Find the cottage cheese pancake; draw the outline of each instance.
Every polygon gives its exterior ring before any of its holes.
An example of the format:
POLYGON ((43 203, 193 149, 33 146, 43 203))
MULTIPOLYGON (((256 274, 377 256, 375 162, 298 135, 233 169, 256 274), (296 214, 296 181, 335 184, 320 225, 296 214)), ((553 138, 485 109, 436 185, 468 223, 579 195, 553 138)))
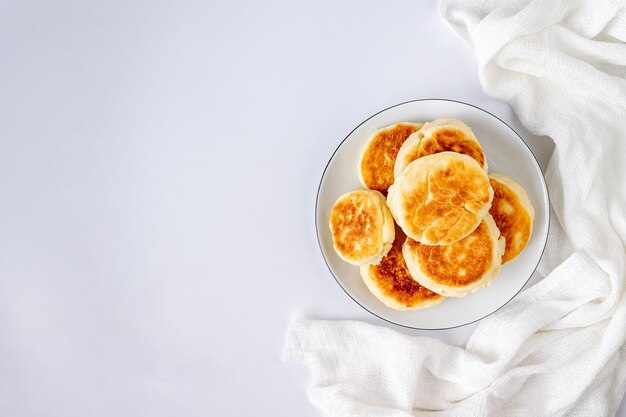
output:
POLYGON ((441 295, 453 297, 463 297, 489 285, 499 272, 502 254, 504 252, 505 240, 500 233, 492 217, 488 214, 482 220, 478 228, 468 236, 456 242, 446 246, 427 246, 407 237, 403 248, 403 252, 407 266, 412 277, 423 286, 441 295))
POLYGON ((392 125, 378 130, 371 135, 364 146, 360 158, 358 168, 359 178, 361 183, 364 187, 386 193, 388 188, 394 181, 394 166, 399 149, 407 138, 421 127, 423 123, 412 123, 406 122, 392 125))
POLYGON ((394 168, 394 175, 397 177, 415 159, 441 152, 450 151, 465 154, 476 160, 486 173, 487 169, 487 162, 481 146, 469 126, 458 120, 454 119, 440 119, 424 124, 421 129, 411 135, 403 144, 398 153, 394 168))
POLYGON ((380 192, 371 190, 357 190, 345 194, 339 197, 332 208, 329 220, 329 226, 332 234, 334 249, 340 257, 351 264, 362 265, 379 262, 390 249, 394 240, 395 233, 393 219, 387 206, 385 198, 380 192))
POLYGON ((529 198, 522 186, 510 178, 500 174, 490 174, 489 176, 491 185, 494 190, 494 197, 490 212, 503 236, 506 238, 506 246, 502 261, 502 265, 516 258, 525 247, 531 236, 534 217, 534 210, 529 198))
POLYGON ((443 152, 419 158, 409 164, 389 189, 387 202, 393 216, 406 235, 421 243, 429 245, 448 245, 469 235, 480 223, 482 218, 488 213, 494 195, 486 173, 474 159, 466 155, 453 152, 443 152))
POLYGON ((407 237, 398 229, 395 240, 391 249, 378 265, 361 266, 360 272, 366 285, 372 293, 376 297, 387 306, 396 310, 414 310, 428 308, 438 304, 445 298, 422 286, 412 278, 406 265, 402 251, 402 245, 407 237))

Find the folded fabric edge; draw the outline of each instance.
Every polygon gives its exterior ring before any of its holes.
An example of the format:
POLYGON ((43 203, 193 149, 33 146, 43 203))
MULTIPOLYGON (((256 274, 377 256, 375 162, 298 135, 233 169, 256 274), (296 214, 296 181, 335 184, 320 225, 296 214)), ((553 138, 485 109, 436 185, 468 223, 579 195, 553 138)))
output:
POLYGON ((281 354, 281 361, 286 362, 303 362, 304 360, 303 354, 307 336, 309 332, 311 322, 312 321, 300 318, 292 318, 288 324, 284 340, 283 350, 281 354))
POLYGON ((439 15, 441 19, 448 28, 461 39, 466 43, 473 47, 472 39, 469 34, 469 30, 467 26, 460 22, 452 16, 452 11, 448 4, 443 1, 439 3, 438 10, 439 15))

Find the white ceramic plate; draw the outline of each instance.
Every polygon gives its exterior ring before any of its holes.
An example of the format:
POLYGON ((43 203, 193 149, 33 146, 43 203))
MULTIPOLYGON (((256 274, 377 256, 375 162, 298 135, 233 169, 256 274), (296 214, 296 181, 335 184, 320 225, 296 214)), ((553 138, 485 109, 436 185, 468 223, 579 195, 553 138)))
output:
POLYGON ((462 102, 440 99, 425 99, 403 103, 384 110, 372 116, 354 129, 340 144, 332 156, 322 176, 316 202, 316 225, 319 244, 328 267, 338 283, 351 298, 372 314, 395 324, 417 329, 446 329, 472 323, 485 317, 502 307, 519 292, 534 272, 545 248, 549 223, 549 204, 546 184, 537 160, 520 136, 504 122, 485 110, 462 102), (415 311, 396 311, 385 306, 369 292, 359 273, 359 268, 342 261, 333 249, 332 239, 328 224, 329 215, 335 200, 344 193, 362 187, 358 179, 357 168, 360 151, 366 140, 373 131, 396 122, 425 122, 439 118, 457 118, 469 125, 480 142, 486 155, 490 172, 501 173, 514 179, 524 187, 535 209, 535 217, 531 239, 518 258, 502 267, 499 275, 490 286, 464 298, 449 298, 433 308, 415 311))

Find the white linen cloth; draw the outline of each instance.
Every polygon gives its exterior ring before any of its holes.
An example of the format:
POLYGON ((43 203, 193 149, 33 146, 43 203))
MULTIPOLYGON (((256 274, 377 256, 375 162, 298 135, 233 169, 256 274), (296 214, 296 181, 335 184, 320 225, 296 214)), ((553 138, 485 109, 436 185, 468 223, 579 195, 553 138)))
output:
POLYGON ((557 146, 546 175, 555 216, 541 270, 550 274, 479 325, 464 349, 447 345, 433 338, 413 337, 385 328, 352 321, 293 321, 287 336, 283 359, 305 363, 312 372, 312 383, 308 390, 310 399, 329 416, 607 416, 615 413, 624 393, 626 374, 626 299, 624 295, 626 229, 626 7, 622 1, 513 0, 452 0, 441 2, 442 17, 476 49, 482 86, 487 93, 511 103, 523 124, 534 134, 550 136, 557 146))

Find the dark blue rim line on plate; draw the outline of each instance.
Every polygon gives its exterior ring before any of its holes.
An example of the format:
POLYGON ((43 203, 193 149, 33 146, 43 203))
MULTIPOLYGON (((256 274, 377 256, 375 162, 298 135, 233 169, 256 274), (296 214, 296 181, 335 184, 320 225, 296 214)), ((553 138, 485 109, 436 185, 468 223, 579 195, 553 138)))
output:
POLYGON ((436 98, 432 99, 419 99, 406 101, 386 108, 374 114, 366 119, 353 129, 339 144, 331 156, 325 167, 321 177, 317 192, 315 206, 315 225, 318 245, 326 266, 337 283, 348 296, 356 303, 371 314, 389 323, 406 328, 418 330, 443 330, 452 329, 468 325, 479 321, 497 312, 515 298, 527 284, 530 279, 535 272, 544 253, 547 245, 548 232, 546 232, 543 249, 540 257, 532 272, 529 276, 526 281, 514 295, 502 305, 495 310, 478 319, 462 324, 450 327, 434 328, 422 328, 405 325, 390 320, 380 316, 367 308, 356 300, 341 284, 333 272, 327 260, 322 247, 321 242, 317 218, 319 198, 322 183, 329 165, 337 152, 354 131, 369 120, 381 113, 393 108, 414 102, 427 101, 444 101, 457 103, 469 106, 485 112, 495 118, 508 127, 511 131, 515 133, 522 143, 526 146, 533 158, 542 178, 547 202, 547 229, 549 232, 550 222, 550 199, 544 175, 536 157, 530 148, 524 140, 511 126, 495 115, 488 111, 477 106, 457 100, 436 98))

